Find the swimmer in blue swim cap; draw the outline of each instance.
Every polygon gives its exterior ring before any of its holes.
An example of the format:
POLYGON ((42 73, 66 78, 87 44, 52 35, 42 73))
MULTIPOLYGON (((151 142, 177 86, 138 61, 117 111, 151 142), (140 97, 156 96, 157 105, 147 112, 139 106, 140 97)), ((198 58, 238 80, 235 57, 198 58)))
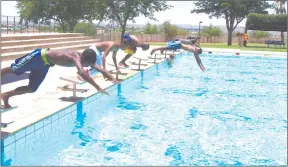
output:
MULTIPOLYGON (((194 53, 195 58, 201 70, 204 71, 206 70, 200 59, 199 55, 202 54, 202 50, 195 42, 194 45, 191 41, 187 40, 177 39, 178 40, 170 41, 166 42, 166 46, 156 48, 152 49, 151 53, 150 51, 151 56, 154 52, 159 51, 160 51, 162 55, 164 51, 171 50, 169 51, 173 50, 175 51, 179 49, 182 49, 186 51, 194 53)), ((173 62, 174 56, 175 55, 170 55, 170 62, 173 62)))
POLYGON ((137 49, 137 47, 141 47, 144 51, 148 50, 150 46, 148 45, 150 44, 146 44, 141 41, 135 36, 128 33, 129 34, 125 34, 122 41, 127 47, 128 48, 123 51, 128 54, 119 62, 118 66, 122 68, 126 68, 129 67, 125 62, 134 54, 136 53, 137 49))

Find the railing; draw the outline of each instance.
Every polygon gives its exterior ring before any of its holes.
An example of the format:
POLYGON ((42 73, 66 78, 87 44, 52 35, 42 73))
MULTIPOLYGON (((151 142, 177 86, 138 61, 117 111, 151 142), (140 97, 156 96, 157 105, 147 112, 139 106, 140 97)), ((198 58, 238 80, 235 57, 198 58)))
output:
MULTIPOLYGON (((31 33, 43 33, 62 32, 62 31, 58 23, 52 21, 49 25, 47 24, 41 24, 27 23, 29 24, 20 23, 20 16, 5 16, 1 15, 1 34, 8 34, 31 33)), ((73 32, 79 33, 83 33, 87 35, 92 36, 103 41, 111 40, 112 41, 120 41, 120 36, 121 32, 119 31, 119 27, 113 27, 113 28, 105 26, 98 26, 94 25, 89 27, 85 27, 85 23, 81 28, 81 26, 73 32), (89 32, 93 30, 93 33, 89 32)), ((166 38, 164 34, 146 34, 138 32, 138 33, 134 32, 132 28, 127 28, 127 31, 130 31, 130 34, 136 35, 141 41, 146 42, 166 42, 166 38)), ((227 35, 223 35, 216 37, 209 37, 201 36, 200 43, 227 43, 227 35)), ((257 39, 249 36, 249 43, 264 43, 265 40, 281 40, 280 36, 272 36, 265 38, 261 39, 257 39)), ((181 38, 186 39, 188 35, 176 35, 173 39, 181 38)), ((232 41, 234 43, 238 43, 238 40, 236 36, 233 36, 232 41)), ((197 34, 199 32, 193 32, 197 34)))
POLYGON ((16 16, 3 16, 2 14, 1 19, 1 33, 4 34, 10 34, 29 33, 41 33, 54 32, 58 32, 59 30, 59 26, 57 23, 53 22, 52 21, 50 25, 46 24, 41 24, 27 23, 29 24, 20 23, 20 17, 16 16))

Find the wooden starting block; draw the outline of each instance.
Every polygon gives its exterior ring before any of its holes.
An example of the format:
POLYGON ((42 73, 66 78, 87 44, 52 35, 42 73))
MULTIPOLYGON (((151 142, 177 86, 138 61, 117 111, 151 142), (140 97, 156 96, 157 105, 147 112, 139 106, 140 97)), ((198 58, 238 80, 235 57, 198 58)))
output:
POLYGON ((162 55, 160 54, 154 53, 154 57, 151 57, 150 55, 149 59, 153 59, 154 61, 153 62, 149 62, 149 63, 153 63, 156 64, 156 60, 161 60, 161 58, 157 57, 159 58, 155 57, 158 55, 162 55))
POLYGON ((62 87, 57 87, 60 89, 64 91, 71 91, 73 92, 73 96, 71 97, 75 98, 76 96, 76 92, 80 92, 83 93, 88 91, 90 89, 77 89, 76 87, 77 83, 79 86, 81 83, 81 82, 70 79, 65 78, 61 77, 60 78, 60 79, 71 83, 73 84, 73 87, 71 88, 70 89, 68 85, 66 85, 62 87))
POLYGON ((147 66, 149 64, 140 64, 142 63, 140 62, 144 60, 148 60, 150 59, 145 59, 137 57, 132 57, 138 59, 139 61, 139 63, 138 64, 135 62, 129 62, 133 65, 138 65, 138 68, 139 69, 130 69, 133 70, 141 71, 141 65, 144 66, 147 66))
POLYGON ((167 50, 165 53, 165 60, 167 57, 168 56, 174 55, 175 57, 174 51, 171 53, 167 53, 167 50))
POLYGON ((8 123, 1 123, 1 128, 5 128, 10 124, 15 122, 13 121, 12 121, 8 123))
POLYGON ((116 70, 110 70, 109 72, 112 74, 116 74, 116 79, 118 80, 122 80, 120 79, 119 79, 119 75, 123 75, 124 76, 128 74, 128 73, 117 72, 116 70))

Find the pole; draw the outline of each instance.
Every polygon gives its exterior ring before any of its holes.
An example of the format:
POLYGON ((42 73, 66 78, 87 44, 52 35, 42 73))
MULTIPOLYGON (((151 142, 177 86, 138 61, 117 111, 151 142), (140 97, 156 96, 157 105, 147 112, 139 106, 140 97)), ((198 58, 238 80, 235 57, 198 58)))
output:
POLYGON ((200 37, 200 21, 199 23, 199 39, 200 37))
MULTIPOLYGON (((0 69, 2 69, 2 62, 1 47, 1 42, 0 43, 0 69)), ((0 11, 0 17, 1 15, 0 20, 0 30, 2 27, 2 20, 1 9, 0 11)), ((0 86, 0 99, 2 99, 1 95, 2 93, 2 84, 0 86)), ((0 74, 0 83, 2 83, 2 80, 1 71, 0 74)), ((2 38, 1 35, 2 37, 2 32, 0 32, 0 42, 1 40, 2 42, 2 38)), ((2 124, 1 114, 0 112, 0 123, 2 124)), ((1 107, 2 100, 0 100, 0 105, 1 107)), ((1 0, 0 2, 0 10, 1 8, 1 0)), ((1 136, 1 132, 0 135, 1 139, 2 138, 1 136)), ((2 158, 2 154, 1 152, 1 156, 2 158)), ((0 127, 1 129, 1 125, 0 127)))
POLYGON ((202 22, 201 20, 199 23, 199 45, 200 43, 200 38, 201 40, 200 33, 200 25, 202 22))
POLYGON ((15 27, 16 29, 15 24, 15 15, 14 17, 14 24, 13 22, 14 28, 14 35, 15 33, 15 27))
POLYGON ((8 21, 9 17, 7 15, 7 35, 8 33, 8 21))

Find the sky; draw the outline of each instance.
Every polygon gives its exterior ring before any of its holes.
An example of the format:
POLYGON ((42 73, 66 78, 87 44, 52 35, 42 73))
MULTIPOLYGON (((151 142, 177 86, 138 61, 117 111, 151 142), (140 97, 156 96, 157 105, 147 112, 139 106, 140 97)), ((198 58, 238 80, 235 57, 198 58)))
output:
MULTIPOLYGON (((190 1, 167 1, 168 5, 174 6, 174 7, 168 10, 160 12, 155 13, 155 17, 159 20, 156 22, 142 16, 136 18, 136 23, 134 24, 145 24, 149 22, 153 24, 160 24, 164 22, 165 21, 171 21, 172 24, 189 24, 198 25, 199 21, 203 21, 202 25, 209 25, 211 24, 216 26, 217 25, 225 25, 225 19, 219 18, 221 19, 217 19, 215 18, 209 19, 208 15, 204 14, 192 14, 189 12, 193 9, 194 5, 194 2, 190 1)), ((19 16, 18 11, 16 7, 15 8, 16 2, 17 1, 2 1, 1 8, 1 15, 10 16, 19 16)), ((246 19, 245 19, 238 25, 242 26, 245 26, 246 19)), ((270 14, 271 12, 272 14, 273 10, 268 10, 270 14)), ((128 21, 128 25, 132 23, 132 21, 128 21)))

